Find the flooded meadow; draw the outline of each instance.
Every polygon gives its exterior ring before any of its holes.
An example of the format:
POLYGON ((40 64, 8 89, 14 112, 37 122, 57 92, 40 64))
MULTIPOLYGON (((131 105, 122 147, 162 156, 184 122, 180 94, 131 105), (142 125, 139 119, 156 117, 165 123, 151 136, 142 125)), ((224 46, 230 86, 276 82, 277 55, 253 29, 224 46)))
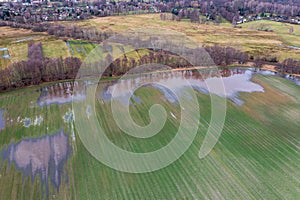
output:
MULTIPOLYGON (((271 102, 281 108, 288 108, 297 103, 291 98, 289 104, 284 105, 278 104, 284 101, 288 101, 285 96, 277 105, 274 97, 281 98, 276 88, 271 90, 273 84, 287 84, 288 91, 298 91, 298 86, 290 81, 300 84, 297 77, 288 76, 278 79, 277 74, 269 71, 261 71, 250 68, 230 68, 216 71, 206 70, 174 70, 143 74, 128 77, 123 79, 97 82, 90 81, 74 82, 63 82, 32 89, 26 89, 23 93, 1 94, 0 103, 0 164, 0 182, 1 186, 8 181, 14 181, 9 175, 24 183, 16 186, 24 198, 28 197, 24 188, 26 180, 31 182, 31 186, 26 185, 31 191, 35 191, 37 196, 41 198, 50 198, 57 194, 61 200, 66 193, 68 198, 74 199, 76 195, 83 198, 92 198, 101 195, 105 198, 114 198, 114 191, 122 192, 121 187, 138 191, 138 185, 142 185, 148 190, 147 184, 157 182, 159 188, 166 187, 166 195, 171 193, 192 198, 194 192, 211 197, 212 193, 209 188, 217 183, 226 182, 225 186, 220 186, 220 191, 223 195, 229 190, 228 197, 240 190, 241 197, 247 193, 243 188, 236 188, 236 180, 241 181, 240 176, 247 176, 249 180, 245 181, 245 188, 255 187, 252 178, 258 181, 257 187, 261 186, 266 188, 271 186, 262 186, 260 182, 269 181, 256 170, 253 163, 258 163, 262 171, 267 171, 270 163, 264 163, 263 157, 273 158, 277 151, 277 147, 285 148, 285 142, 299 146, 296 135, 288 135, 286 140, 282 140, 283 135, 277 134, 270 140, 266 139, 269 135, 280 130, 274 121, 274 127, 263 127, 250 116, 256 116, 256 106, 262 102, 261 106, 267 106, 271 102), (145 143, 145 149, 153 149, 156 144, 160 145, 169 142, 169 136, 161 136, 157 144, 152 139, 149 144, 145 142, 140 145, 130 142, 130 138, 119 137, 119 129, 111 126, 112 115, 104 116, 110 111, 109 106, 112 101, 117 101, 123 106, 131 108, 139 120, 146 124, 149 123, 147 117, 140 115, 152 99, 167 106, 169 119, 166 133, 173 131, 180 118, 180 111, 176 110, 179 106, 179 99, 183 96, 188 99, 192 97, 189 92, 195 91, 201 103, 201 110, 204 114, 204 119, 200 119, 199 135, 196 139, 196 147, 192 146, 190 151, 171 167, 156 173, 151 177, 147 175, 135 176, 120 173, 106 167, 94 159, 85 149, 76 132, 74 123, 76 122, 72 108, 72 101, 85 101, 89 87, 97 85, 97 89, 94 97, 99 104, 94 109, 91 104, 84 108, 84 114, 89 120, 95 110, 100 113, 100 121, 104 124, 110 124, 105 129, 114 132, 108 137, 118 144, 125 141, 124 146, 130 148, 142 148, 145 143), (228 99, 228 116, 220 144, 216 144, 216 150, 204 161, 198 162, 197 154, 210 120, 210 115, 205 116, 209 111, 209 103, 210 95, 214 95, 228 99), (220 176, 210 174, 214 183, 210 184, 196 167, 212 169, 219 173, 228 170, 232 166, 241 170, 238 174, 230 175, 229 171, 220 176), (219 148, 225 148, 228 153, 224 155, 220 153, 219 148), (199 190, 197 180, 204 187, 206 191, 199 190), (186 182, 195 183, 195 188, 185 185, 186 182), (252 145, 256 143, 262 143, 259 150, 252 145), (108 185, 108 180, 118 180, 108 185), (182 191, 177 189, 182 187, 189 187, 182 191), (242 151, 252 152, 245 156, 242 151), (242 158, 242 163, 233 161, 242 158), (91 193, 90 188, 99 192, 91 193), (270 100, 266 100, 265 95, 270 96, 270 100), (170 186, 174 181, 178 186, 170 186), (240 138, 243 133, 247 139, 240 138), (132 185, 126 184, 129 179, 132 185), (290 80, 286 83, 283 78, 290 80), (269 81, 267 84, 260 80, 269 81), (81 189, 86 192, 80 194, 81 189), (221 161, 225 155, 226 160, 221 161), (177 176, 169 174, 182 174, 177 176), (148 87, 151 92, 147 93, 148 87)), ((266 109, 263 113, 267 123, 273 124, 272 112, 278 112, 272 109, 266 109)), ((292 159, 299 155, 299 151, 294 150, 286 153, 292 159)), ((286 170, 280 160, 273 169, 286 170)), ((0 199, 8 197, 1 195, 1 191, 13 184, 7 184, 0 192, 0 199)), ((290 126, 286 128, 292 132, 298 128, 290 126)), ((275 191, 274 195, 262 195, 266 197, 279 197, 275 191)), ((294 169, 296 164, 290 163, 287 168, 294 169)), ((280 174, 271 179, 283 178, 280 174)), ((292 123, 283 119, 281 123, 292 123)), ((249 195, 257 196, 250 190, 249 195)), ((126 197, 131 198, 130 193, 126 193, 126 197)), ((290 180, 290 186, 295 183, 290 180)), ((287 159, 283 156, 281 160, 287 159)))

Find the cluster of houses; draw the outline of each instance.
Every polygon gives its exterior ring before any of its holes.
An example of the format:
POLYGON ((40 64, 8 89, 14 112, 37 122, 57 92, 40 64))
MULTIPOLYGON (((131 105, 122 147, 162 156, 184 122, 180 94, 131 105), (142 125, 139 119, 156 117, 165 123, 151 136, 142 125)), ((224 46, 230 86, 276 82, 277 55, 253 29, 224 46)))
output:
POLYGON ((157 12, 157 8, 155 7, 153 2, 146 2, 142 3, 137 1, 128 2, 124 1, 106 1, 106 0, 99 2, 85 1, 83 2, 75 0, 72 1, 54 2, 42 0, 18 0, 7 2, 1 2, 2 1, 8 1, 6 0, 0 0, 0 15, 0 19, 5 20, 14 21, 20 23, 37 23, 43 21, 70 20, 74 20, 90 18, 92 16, 103 16, 118 15, 121 13, 129 13, 133 14, 136 12, 144 11, 151 12, 157 12))
POLYGON ((236 20, 236 24, 240 24, 252 21, 263 20, 269 20, 279 22, 295 24, 299 24, 300 26, 300 17, 290 18, 283 16, 272 16, 274 15, 260 16, 258 15, 254 16, 250 15, 252 16, 243 17, 245 16, 239 16, 237 22, 236 20))
MULTIPOLYGON (((164 7, 168 10, 172 10, 169 4, 163 1, 153 0, 129 0, 131 1, 107 0, 89 1, 73 0, 53 1, 47 0, 0 0, 0 20, 6 20, 21 23, 28 23, 30 24, 45 21, 70 20, 75 20, 86 19, 95 16, 107 16, 124 14, 151 13, 160 12, 161 8, 164 7), (8 2, 1 2, 2 1, 10 1, 8 2)), ((300 24, 300 17, 287 17, 278 15, 264 14, 259 15, 239 16, 234 18, 232 23, 236 25, 257 20, 270 20, 280 22, 296 24, 300 24)), ((210 19, 210 15, 206 18, 210 19)))
POLYGON ((0 19, 5 20, 14 21, 20 23, 35 23, 44 21, 66 20, 71 19, 80 18, 81 13, 84 12, 84 8, 78 7, 69 9, 67 6, 63 6, 59 3, 44 3, 40 1, 34 1, 22 3, 18 2, 14 3, 10 2, 11 3, 1 3, 0 8, 0 19))

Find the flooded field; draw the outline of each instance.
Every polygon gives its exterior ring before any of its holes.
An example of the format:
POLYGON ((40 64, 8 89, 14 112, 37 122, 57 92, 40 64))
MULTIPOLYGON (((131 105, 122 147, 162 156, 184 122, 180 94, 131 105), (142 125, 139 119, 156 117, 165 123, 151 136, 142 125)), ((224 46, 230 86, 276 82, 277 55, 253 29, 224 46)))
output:
MULTIPOLYGON (((140 87, 152 87, 162 92, 167 100, 171 103, 175 103, 178 95, 185 95, 184 88, 193 88, 199 92, 206 94, 210 93, 231 99, 231 100, 240 105, 244 102, 238 99, 238 94, 241 92, 264 92, 263 88, 258 84, 251 82, 251 77, 254 72, 252 70, 240 69, 228 69, 224 70, 219 70, 220 76, 217 74, 211 74, 210 71, 202 73, 198 71, 186 70, 188 71, 179 71, 161 72, 150 74, 145 74, 137 77, 103 83, 104 87, 97 94, 98 98, 105 102, 109 102, 113 99, 120 101, 123 105, 128 105, 134 102, 141 103, 141 99, 134 94, 131 92, 140 87), (222 83, 223 85, 219 87, 217 84, 222 83), (215 89, 209 89, 208 86, 209 86, 215 89)), ((83 88, 76 91, 77 93, 73 95, 73 83, 66 82, 49 86, 41 89, 41 94, 37 101, 38 105, 42 106, 54 104, 64 104, 71 103, 73 99, 77 101, 84 100, 86 97, 86 88, 89 84, 83 84, 79 87, 83 88)))
POLYGON ((78 84, 77 82, 73 83, 67 82, 63 82, 65 83, 59 83, 49 86, 45 87, 41 89, 41 94, 39 98, 37 100, 38 105, 42 107, 46 105, 59 104, 66 104, 71 103, 73 99, 78 101, 82 100, 86 98, 85 89, 86 85, 82 84, 82 90, 78 93, 73 94, 73 90, 74 84, 78 84))
POLYGON ((64 165, 68 157, 71 150, 70 149, 68 141, 68 136, 63 133, 63 130, 58 133, 50 136, 45 136, 40 138, 28 139, 24 139, 16 144, 11 144, 6 148, 2 151, 2 157, 3 161, 6 160, 11 164, 14 163, 18 170, 22 171, 24 178, 31 177, 32 182, 36 176, 39 175, 42 185, 46 185, 46 192, 48 197, 49 187, 49 180, 58 191, 61 183, 61 179, 65 179, 63 171, 64 165))
POLYGON ((255 71, 255 69, 224 69, 214 73, 208 70, 199 72, 193 70, 160 72, 129 77, 125 79, 99 82, 95 97, 99 103, 94 107, 86 105, 82 114, 90 120, 96 110, 98 121, 107 134, 107 136, 115 145, 132 152, 143 152, 154 151, 169 143, 175 135, 181 119, 181 112, 178 100, 181 94, 189 99, 189 91, 195 91, 201 113, 197 135, 188 151, 178 160, 162 170, 144 174, 123 173, 110 168, 95 159, 84 146, 75 128, 76 122, 72 107, 72 100, 79 101, 85 100, 93 82, 75 83, 79 91, 74 92, 74 83, 67 82, 50 85, 39 89, 26 89, 17 93, 0 94, 0 199, 52 199, 147 199, 175 199, 179 197, 187 199, 214 199, 218 198, 233 199, 261 198, 268 199, 298 199, 300 186, 299 161, 300 152, 299 123, 297 117, 300 110, 299 102, 300 92, 299 86, 295 84, 295 77, 278 77, 275 73, 267 71, 255 71), (113 99, 125 106, 129 105, 133 120, 142 126, 149 124, 149 108, 154 104, 161 104, 166 109, 167 117, 165 125, 159 133, 151 138, 141 139, 129 136, 120 130, 111 113, 112 109, 110 103, 113 99), (203 159, 199 159, 199 151, 211 120, 211 100, 209 93, 227 100, 226 122, 219 141, 209 155, 203 159), (213 85, 222 78, 223 86, 213 85), (17 191, 10 194, 6 191, 17 191))
POLYGON ((143 75, 136 78, 131 78, 119 81, 106 88, 105 93, 106 94, 101 96, 107 101, 113 97, 124 104, 128 103, 130 95, 136 101, 141 102, 134 94, 130 92, 140 87, 152 87, 159 90, 170 103, 175 103, 180 95, 187 95, 185 91, 186 88, 193 88, 201 93, 208 94, 215 94, 219 96, 228 98, 239 104, 243 104, 238 98, 238 94, 241 92, 264 92, 263 88, 258 84, 251 82, 251 79, 253 72, 249 70, 234 69, 230 70, 224 70, 220 71, 221 77, 210 73, 210 71, 203 73, 196 70, 194 71, 185 71, 165 72, 143 75), (221 83, 222 85, 217 85, 221 83))
MULTIPOLYGON (((264 92, 263 87, 258 84, 252 82, 251 79, 253 74, 261 74, 269 76, 281 76, 275 72, 264 70, 257 70, 252 68, 246 69, 233 68, 235 69, 227 69, 219 70, 218 74, 213 74, 209 71, 205 72, 194 70, 178 71, 156 72, 152 74, 146 74, 131 78, 122 79, 118 81, 112 81, 100 83, 103 89, 99 90, 96 95, 102 101, 107 103, 113 99, 120 101, 124 105, 130 105, 134 102, 137 103, 141 103, 141 99, 131 92, 140 87, 152 87, 162 92, 167 100, 171 103, 176 103, 178 95, 186 95, 183 89, 186 88, 192 88, 203 94, 215 94, 219 96, 225 97, 230 99, 238 105, 242 105, 244 103, 238 97, 240 92, 245 92, 249 93, 254 92, 264 92), (220 79, 223 85, 223 86, 218 87, 219 81, 220 79), (209 89, 208 86, 209 86, 216 89, 209 89)), ((78 88, 78 83, 64 82, 42 88, 40 96, 37 100, 37 104, 42 107, 46 105, 58 104, 59 105, 72 103, 72 99, 79 101, 86 99, 86 88, 90 84, 98 84, 89 82, 80 83, 80 90, 76 90, 76 94, 72 92, 75 83, 78 88)), ((290 75, 285 75, 283 77, 300 85, 300 78, 290 75)))

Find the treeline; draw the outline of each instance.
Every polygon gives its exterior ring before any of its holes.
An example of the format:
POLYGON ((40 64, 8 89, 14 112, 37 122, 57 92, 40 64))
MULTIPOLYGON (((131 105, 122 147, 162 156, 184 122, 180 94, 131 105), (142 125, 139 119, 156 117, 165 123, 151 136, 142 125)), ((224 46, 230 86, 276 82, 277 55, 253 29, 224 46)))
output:
MULTIPOLYGON (((82 63, 79 58, 71 57, 63 59, 62 57, 58 58, 48 58, 43 56, 41 43, 34 43, 32 42, 28 44, 28 60, 14 63, 5 69, 0 70, 0 91, 6 91, 31 85, 37 85, 46 82, 70 79, 75 79, 78 71, 82 63)), ((173 68, 182 68, 190 66, 189 62, 169 52, 159 50, 155 51, 154 50, 142 56, 137 60, 133 58, 129 58, 125 55, 121 58, 113 59, 112 55, 109 52, 105 58, 105 62, 109 64, 109 66, 103 74, 104 77, 119 76, 124 74, 131 69, 144 64, 157 63, 167 65, 173 68)), ((89 71, 91 75, 98 74, 101 70, 98 63, 94 61, 92 70, 89 71)))
POLYGON ((119 76, 124 74, 129 71, 129 70, 141 65, 157 63, 157 64, 166 65, 174 69, 177 68, 186 68, 191 66, 191 64, 186 60, 180 57, 179 56, 169 52, 161 50, 150 50, 149 53, 142 56, 137 60, 133 58, 129 58, 125 55, 124 54, 123 58, 118 58, 113 61, 113 56, 112 58, 111 54, 107 54, 106 58, 105 63, 111 63, 108 68, 107 68, 103 74, 103 76, 109 77, 110 76, 119 76))
POLYGON ((277 71, 284 74, 284 73, 295 74, 300 74, 300 61, 298 60, 292 59, 291 58, 284 60, 283 63, 275 68, 277 71))
POLYGON ((291 58, 287 59, 280 63, 278 58, 274 56, 266 57, 259 57, 258 55, 255 59, 253 56, 250 56, 246 53, 236 49, 232 47, 223 47, 216 45, 213 46, 206 46, 205 49, 210 55, 214 62, 217 66, 226 66, 234 64, 244 64, 247 62, 254 62, 255 67, 260 68, 262 68, 264 64, 274 65, 276 70, 280 73, 285 74, 285 73, 292 74, 300 74, 300 60, 291 59, 291 58))
POLYGON ((28 60, 24 61, 17 62, 12 64, 8 67, 6 69, 0 70, 0 91, 5 91, 23 87, 31 85, 37 85, 46 82, 62 80, 70 79, 74 79, 81 64, 81 59, 73 57, 69 57, 64 59, 60 57, 61 58, 48 58, 43 56, 41 43, 28 43, 28 60))
POLYGON ((28 45, 28 60, 42 60, 44 58, 42 48, 42 44, 40 41, 39 43, 29 42, 28 45))
MULTIPOLYGON (((48 58, 43 56, 41 43, 28 43, 28 60, 14 63, 7 68, 0 71, 0 91, 5 91, 32 85, 37 85, 46 82, 70 79, 75 79, 78 71, 82 63, 80 59, 75 57, 61 58, 48 58)), ((148 53, 141 55, 138 59, 132 58, 128 58, 126 54, 115 60, 108 50, 104 62, 109 66, 103 73, 103 77, 120 76, 132 69, 142 65, 155 63, 159 64, 166 65, 172 68, 183 68, 192 67, 191 63, 183 58, 171 52, 160 50, 162 49, 148 49, 148 53)), ((258 57, 254 59, 252 56, 249 56, 245 53, 232 47, 223 47, 216 45, 212 46, 206 46, 205 49, 213 60, 217 66, 227 66, 233 64, 244 64, 249 61, 255 63, 255 67, 260 68, 265 64, 273 64, 276 66, 276 70, 281 73, 287 73, 300 74, 300 60, 288 59, 281 63, 279 63, 277 58, 263 58, 258 57)), ((101 73, 102 70, 97 62, 91 62, 88 67, 89 67, 86 75, 90 76, 101 73)), ((141 53, 137 50, 135 50, 138 56, 141 53)))
POLYGON ((89 41, 100 42, 108 38, 114 34, 111 30, 103 31, 101 29, 93 27, 87 27, 89 28, 77 26, 74 25, 70 26, 57 25, 50 23, 48 23, 26 24, 0 20, 0 26, 9 26, 13 28, 20 28, 29 29, 35 32, 46 32, 50 35, 53 35, 57 37, 69 38, 86 40, 89 41))
POLYGON ((232 47, 222 47, 218 45, 213 45, 215 46, 206 46, 205 49, 209 54, 214 61, 214 63, 218 66, 227 66, 236 63, 242 64, 246 63, 249 59, 249 57, 247 53, 243 52, 232 47))

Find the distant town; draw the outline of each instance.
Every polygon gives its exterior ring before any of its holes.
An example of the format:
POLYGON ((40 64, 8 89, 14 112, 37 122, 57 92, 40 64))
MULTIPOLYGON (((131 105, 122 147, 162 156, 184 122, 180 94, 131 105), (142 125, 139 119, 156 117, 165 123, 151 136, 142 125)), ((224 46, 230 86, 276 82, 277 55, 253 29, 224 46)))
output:
POLYGON ((193 22, 198 23, 204 23, 211 21, 217 23, 221 23, 223 18, 234 25, 262 19, 295 24, 300 24, 300 6, 295 4, 293 6, 276 3, 271 4, 267 2, 250 1, 253 3, 251 4, 237 8, 237 10, 231 8, 231 1, 226 1, 225 5, 219 3, 223 0, 214 0, 209 3, 203 0, 193 1, 174 1, 148 0, 142 0, 120 1, 115 0, 81 1, 47 1, 37 0, 33 1, 29 0, 13 0, 15 1, 0 0, 0 19, 2 20, 25 24, 31 24, 48 21, 55 21, 78 20, 88 19, 94 16, 103 17, 108 16, 153 13, 173 13, 176 20, 189 19, 193 22))

